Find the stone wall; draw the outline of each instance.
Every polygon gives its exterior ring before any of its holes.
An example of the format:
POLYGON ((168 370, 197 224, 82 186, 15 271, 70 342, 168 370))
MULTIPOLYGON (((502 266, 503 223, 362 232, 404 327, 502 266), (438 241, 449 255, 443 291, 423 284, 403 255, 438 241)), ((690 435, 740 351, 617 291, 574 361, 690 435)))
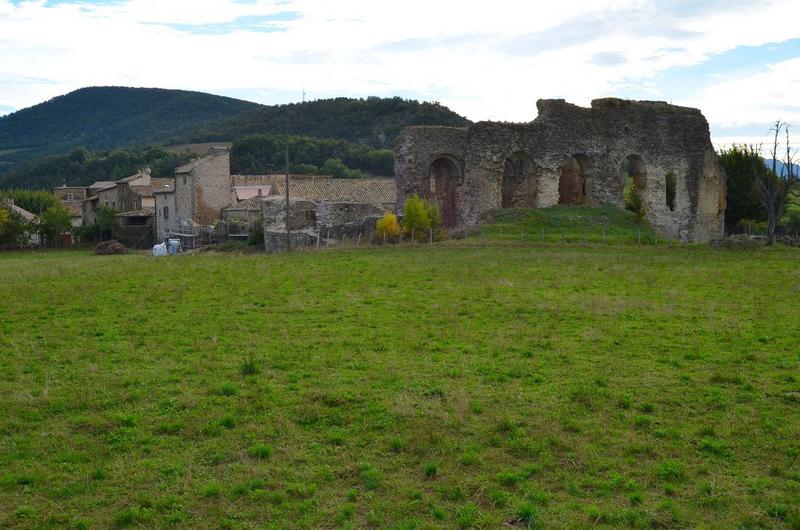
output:
POLYGON ((207 225, 221 218, 222 209, 236 202, 233 190, 230 172, 230 154, 228 150, 214 152, 206 162, 196 167, 193 172, 195 187, 195 207, 193 219, 200 224, 207 225))
POLYGON ((179 214, 202 225, 208 225, 221 218, 223 208, 235 203, 232 181, 230 173, 230 152, 226 150, 212 150, 206 157, 176 169, 175 188, 175 205, 179 214))
POLYGON ((645 205, 646 217, 655 228, 665 235, 687 241, 705 241, 723 234, 725 182, 724 173, 711 143, 707 121, 698 110, 660 102, 632 101, 608 98, 593 101, 591 108, 583 108, 558 100, 540 100, 537 104, 540 116, 529 124, 481 122, 466 128, 432 127, 407 127, 396 141, 395 170, 399 210, 408 195, 414 193, 434 199, 439 203, 444 223, 450 226, 476 225, 487 210, 503 207, 546 207, 558 204, 613 205, 623 207, 623 165, 632 173, 645 205), (667 203, 667 174, 673 175, 677 183, 674 203, 670 209, 667 203))
MULTIPOLYGON (((367 239, 374 233, 377 220, 382 216, 382 210, 373 205, 360 203, 320 201, 312 201, 301 199, 291 199, 289 220, 291 233, 291 243, 293 247, 314 246, 318 244, 329 246, 345 239, 353 240, 361 236, 367 239)), ((262 214, 266 251, 279 252, 286 250, 286 230, 285 197, 273 196, 262 200, 262 214)))

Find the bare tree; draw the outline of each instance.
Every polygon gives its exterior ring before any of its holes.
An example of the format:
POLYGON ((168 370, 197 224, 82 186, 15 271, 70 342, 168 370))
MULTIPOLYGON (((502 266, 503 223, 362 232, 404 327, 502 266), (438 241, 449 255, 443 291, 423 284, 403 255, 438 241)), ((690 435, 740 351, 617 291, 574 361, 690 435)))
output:
POLYGON ((758 177, 756 181, 759 197, 767 212, 767 245, 775 243, 775 231, 777 224, 784 215, 789 196, 798 180, 798 175, 795 174, 793 160, 798 151, 791 149, 789 130, 789 125, 779 120, 770 132, 774 132, 774 139, 771 151, 772 161, 771 171, 757 173, 758 177), (780 145, 780 134, 784 130, 786 137, 786 161, 779 174, 777 167, 777 158, 780 145))

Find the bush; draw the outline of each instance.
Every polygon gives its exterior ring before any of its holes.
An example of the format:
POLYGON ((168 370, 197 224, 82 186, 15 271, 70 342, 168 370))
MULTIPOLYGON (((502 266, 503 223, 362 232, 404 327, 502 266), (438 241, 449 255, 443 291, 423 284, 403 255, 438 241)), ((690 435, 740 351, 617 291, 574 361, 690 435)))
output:
POLYGON ((382 218, 377 221, 376 226, 376 239, 379 243, 385 240, 389 242, 394 242, 399 239, 401 232, 401 228, 398 222, 396 215, 388 211, 382 218))
POLYGON ((767 230, 767 221, 760 221, 749 219, 742 219, 735 225, 734 232, 737 233, 757 235, 765 234, 767 230))
POLYGON ((644 201, 634 183, 624 195, 625 208, 630 211, 636 214, 636 221, 640 223, 644 216, 644 201))
POLYGON ((784 222, 786 229, 786 233, 792 235, 800 233, 800 211, 794 210, 789 212, 784 222))
POLYGON ((128 253, 128 249, 122 244, 115 240, 111 240, 109 241, 101 242, 94 247, 94 253, 97 255, 113 255, 124 254, 128 253))
POLYGON ((262 224, 258 223, 249 230, 248 235, 247 242, 248 246, 264 246, 264 233, 262 224))

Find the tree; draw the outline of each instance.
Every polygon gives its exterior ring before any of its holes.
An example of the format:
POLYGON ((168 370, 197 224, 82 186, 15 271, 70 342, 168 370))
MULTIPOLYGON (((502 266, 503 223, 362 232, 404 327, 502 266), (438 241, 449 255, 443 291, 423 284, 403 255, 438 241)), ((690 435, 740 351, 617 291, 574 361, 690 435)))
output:
POLYGON ((403 224, 403 232, 407 237, 413 233, 416 238, 422 240, 428 238, 428 229, 437 229, 441 224, 441 217, 438 205, 434 202, 419 197, 415 194, 408 197, 404 204, 403 213, 404 217, 403 224))
POLYGON ((44 237, 45 241, 48 245, 54 245, 63 233, 70 231, 71 227, 71 215, 60 203, 49 208, 40 215, 39 222, 39 232, 44 237))
POLYGON ((394 242, 401 235, 401 228, 398 222, 397 217, 394 213, 388 212, 376 222, 376 236, 379 243, 385 240, 394 242))
POLYGON ((773 145, 771 151, 772 158, 770 171, 763 173, 756 180, 758 195, 767 213, 767 245, 775 243, 775 228, 785 212, 788 200, 793 188, 797 183, 798 176, 795 174, 793 161, 796 151, 792 150, 790 142, 789 125, 778 120, 775 124, 773 145), (777 158, 780 145, 779 137, 782 130, 786 133, 786 159, 785 164, 781 171, 777 171, 777 158))
POLYGON ((113 228, 116 221, 116 217, 118 213, 116 209, 106 206, 101 206, 96 213, 95 223, 99 228, 99 236, 101 240, 110 239, 112 236, 113 228))
POLYGON ((729 149, 723 149, 719 154, 721 162, 725 169, 727 177, 727 187, 725 220, 726 226, 730 229, 734 227, 742 220, 764 221, 768 218, 757 190, 757 181, 764 178, 769 171, 763 158, 760 153, 760 147, 749 145, 739 145, 735 144, 729 149))

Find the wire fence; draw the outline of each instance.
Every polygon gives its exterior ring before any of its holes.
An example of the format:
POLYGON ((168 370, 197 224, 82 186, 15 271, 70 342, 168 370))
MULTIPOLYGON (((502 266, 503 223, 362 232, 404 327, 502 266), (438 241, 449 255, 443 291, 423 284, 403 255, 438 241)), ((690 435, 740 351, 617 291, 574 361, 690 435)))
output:
MULTIPOLYGON (((590 246, 611 246, 616 245, 662 247, 673 247, 686 246, 690 244, 679 239, 667 237, 648 229, 633 229, 603 228, 599 230, 570 230, 562 228, 542 228, 530 230, 500 226, 477 226, 472 228, 449 231, 428 229, 419 233, 415 230, 397 237, 371 232, 361 232, 354 234, 346 234, 339 238, 331 236, 331 232, 323 229, 315 235, 305 238, 306 243, 294 245, 295 250, 318 250, 336 247, 366 247, 400 245, 432 245, 448 241, 462 241, 466 243, 488 244, 493 243, 512 244, 590 246)), ((739 234, 712 239, 708 245, 715 248, 748 249, 766 245, 766 237, 761 235, 751 235, 747 236, 739 234)), ((800 237, 784 235, 776 238, 777 244, 792 247, 800 247, 800 237)))

